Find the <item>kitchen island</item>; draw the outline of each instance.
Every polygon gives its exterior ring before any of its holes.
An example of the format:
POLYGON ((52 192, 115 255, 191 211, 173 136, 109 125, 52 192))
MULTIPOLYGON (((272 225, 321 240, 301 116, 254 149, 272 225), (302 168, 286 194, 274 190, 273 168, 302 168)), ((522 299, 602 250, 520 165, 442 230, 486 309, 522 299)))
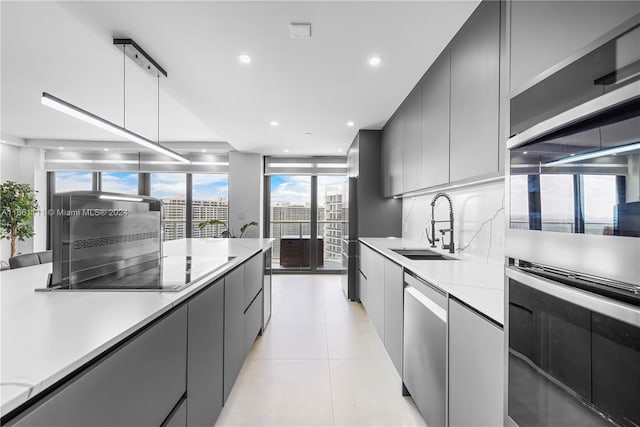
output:
MULTIPOLYGON (((18 423, 27 414, 53 406, 49 402, 64 399, 66 391, 80 388, 82 378, 117 359, 130 347, 142 338, 153 344, 152 332, 161 326, 171 333, 171 348, 162 349, 162 335, 156 336, 161 354, 167 351, 167 358, 177 348, 176 362, 168 361, 171 366, 156 362, 158 369, 175 369, 180 374, 186 371, 187 345, 192 345, 196 340, 186 341, 193 333, 185 328, 201 300, 215 289, 221 299, 218 310, 201 310, 217 316, 212 325, 235 327, 224 331, 225 355, 235 360, 234 368, 238 371, 255 336, 253 332, 257 321, 262 329, 262 284, 263 274, 262 253, 271 247, 273 239, 183 239, 164 243, 163 255, 233 257, 226 265, 200 277, 191 285, 179 292, 145 291, 107 291, 35 292, 35 288, 44 288, 51 264, 0 272, 1 320, 1 360, 0 381, 2 422, 18 423), (239 354, 226 354, 235 347, 240 347, 239 354)), ((179 386, 179 398, 166 412, 155 415, 162 423, 186 411, 183 398, 187 392, 179 386)), ((225 372, 225 398, 238 372, 225 372)), ((138 358, 147 361, 140 366, 154 366, 156 354, 140 354, 138 358)), ((179 384, 187 384, 186 378, 178 378, 179 384)), ((95 387, 109 387, 105 384, 94 384, 95 387)), ((130 363, 137 358, 123 358, 130 363)))

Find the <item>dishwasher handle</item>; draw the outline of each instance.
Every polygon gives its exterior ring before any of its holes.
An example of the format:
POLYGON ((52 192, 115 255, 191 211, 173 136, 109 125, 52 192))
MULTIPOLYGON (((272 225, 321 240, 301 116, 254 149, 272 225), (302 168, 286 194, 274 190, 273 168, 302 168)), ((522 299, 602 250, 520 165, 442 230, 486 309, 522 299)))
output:
POLYGON ((407 294, 411 296, 427 309, 434 315, 440 319, 443 323, 447 323, 447 313, 446 309, 442 307, 436 302, 432 300, 419 290, 413 286, 406 284, 404 291, 406 296, 407 294))

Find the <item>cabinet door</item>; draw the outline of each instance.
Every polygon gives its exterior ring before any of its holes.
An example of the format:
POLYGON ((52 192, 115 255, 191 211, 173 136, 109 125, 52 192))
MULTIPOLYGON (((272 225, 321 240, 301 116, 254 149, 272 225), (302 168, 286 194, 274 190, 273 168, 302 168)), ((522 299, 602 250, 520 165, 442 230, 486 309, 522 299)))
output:
POLYGON ((272 300, 272 249, 268 249, 264 254, 263 287, 263 323, 262 327, 263 331, 266 330, 267 325, 270 320, 271 316, 272 300))
POLYGON ((383 127, 381 134, 381 158, 380 162, 381 166, 381 179, 382 193, 383 197, 389 198, 393 196, 391 181, 391 139, 392 141, 390 121, 383 127))
POLYGON ((246 310, 249 305, 253 300, 262 288, 263 274, 263 259, 262 252, 249 259, 244 265, 244 284, 245 288, 244 293, 244 309, 246 310))
POLYGON ((398 373, 402 376, 402 357, 403 335, 403 274, 402 267, 389 260, 385 259, 384 264, 384 316, 385 326, 384 341, 385 347, 398 373))
POLYGON ((372 250, 365 245, 359 242, 359 258, 358 256, 359 264, 359 269, 365 276, 369 277, 369 255, 372 250))
POLYGON ((403 181, 402 192, 406 193, 420 188, 421 158, 421 138, 422 128, 421 124, 422 114, 422 87, 420 82, 409 95, 405 101, 405 107, 403 110, 403 130, 402 135, 403 141, 402 145, 403 165, 403 181))
POLYGON ((383 130, 383 140, 382 159, 383 167, 383 189, 385 197, 401 194, 403 183, 403 139, 403 109, 405 104, 403 104, 392 118, 388 121, 383 130))
POLYGON ((368 286, 367 279, 361 271, 358 272, 359 288, 359 297, 360 301, 367 312, 368 312, 369 303, 368 296, 368 286))
POLYGON ((246 310, 244 314, 244 357, 248 354, 252 347, 261 328, 262 322, 261 323, 262 315, 263 295, 261 291, 249 307, 246 310))
POLYGON ((499 65, 500 17, 500 2, 492 1, 482 3, 456 36, 451 45, 451 85, 450 174, 451 182, 499 171, 498 152, 499 148, 498 131, 499 109, 499 65))
POLYGON ((184 306, 160 321, 91 368, 40 404, 14 425, 22 426, 158 426, 167 418, 186 390, 187 336, 187 310, 184 306))
POLYGON ((385 331, 384 292, 384 262, 385 258, 381 255, 374 251, 369 252, 369 267, 370 275, 367 276, 367 283, 368 289, 367 296, 368 304, 366 307, 368 316, 382 341, 384 343, 385 331))
POLYGON ((448 48, 438 58, 428 71, 422 81, 422 109, 421 164, 421 188, 425 188, 443 184, 449 182, 449 135, 450 99, 450 56, 448 48))
POLYGON ((496 426, 503 424, 503 353, 504 343, 502 329, 451 298, 449 304, 449 423, 450 427, 467 426, 496 426))
POLYGON ((224 335, 223 327, 224 323, 224 279, 220 279, 192 300, 188 306, 188 366, 187 370, 188 384, 188 396, 187 407, 189 426, 213 425, 223 407, 223 361, 224 353, 223 349, 224 335))
POLYGON ((226 401, 244 362, 245 351, 244 344, 244 267, 240 266, 225 277, 224 285, 225 289, 224 302, 224 401, 226 401))
POLYGON ((165 420, 164 424, 160 427, 183 427, 187 426, 187 402, 185 398, 181 403, 176 409, 169 419, 165 420))
POLYGON ((528 85, 533 78, 565 59, 633 16, 640 12, 640 1, 617 1, 607 0, 604 1, 511 1, 511 54, 510 69, 511 91, 519 91, 528 85))

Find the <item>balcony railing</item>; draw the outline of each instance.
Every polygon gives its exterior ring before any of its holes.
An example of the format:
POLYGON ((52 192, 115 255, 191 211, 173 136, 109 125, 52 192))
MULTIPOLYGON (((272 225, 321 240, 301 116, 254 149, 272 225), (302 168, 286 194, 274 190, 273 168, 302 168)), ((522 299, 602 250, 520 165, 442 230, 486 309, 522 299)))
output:
MULTIPOLYGON (((317 267, 328 269, 342 269, 342 258, 341 254, 342 242, 342 236, 347 234, 347 227, 348 221, 344 220, 318 220, 317 223, 318 228, 317 233, 318 237, 323 239, 323 264, 317 267)), ((273 265, 276 269, 280 267, 280 247, 281 239, 285 237, 290 238, 309 239, 310 235, 311 225, 310 220, 274 220, 270 222, 270 237, 274 238, 273 249, 273 265)))

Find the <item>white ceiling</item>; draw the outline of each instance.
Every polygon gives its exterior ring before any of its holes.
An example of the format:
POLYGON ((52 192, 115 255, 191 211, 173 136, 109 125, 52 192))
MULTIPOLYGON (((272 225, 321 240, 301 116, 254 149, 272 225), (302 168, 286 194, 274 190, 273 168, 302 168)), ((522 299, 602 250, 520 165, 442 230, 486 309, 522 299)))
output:
POLYGON ((43 90, 118 124, 123 124, 123 70, 126 75, 126 127, 155 141, 158 132, 157 81, 136 66, 111 44, 114 37, 131 37, 168 72, 168 78, 160 80, 160 140, 179 148, 181 143, 215 141, 227 141, 238 150, 274 154, 309 155, 334 155, 347 148, 358 129, 380 129, 479 3, 475 1, 376 1, 372 2, 294 1, 277 2, 153 1, 98 2, 94 1, 48 2, 0 2, 2 25, 2 132, 3 138, 74 140, 111 140, 113 136, 41 105, 40 96, 43 90), (311 22, 311 39, 292 39, 289 34, 289 22, 311 22), (366 65, 369 55, 383 56, 382 66, 375 69, 366 65), (252 63, 244 66, 236 60, 239 53, 251 54, 252 63), (347 120, 356 122, 353 128, 346 127, 347 120), (280 122, 276 128, 268 124, 273 120, 280 122))

